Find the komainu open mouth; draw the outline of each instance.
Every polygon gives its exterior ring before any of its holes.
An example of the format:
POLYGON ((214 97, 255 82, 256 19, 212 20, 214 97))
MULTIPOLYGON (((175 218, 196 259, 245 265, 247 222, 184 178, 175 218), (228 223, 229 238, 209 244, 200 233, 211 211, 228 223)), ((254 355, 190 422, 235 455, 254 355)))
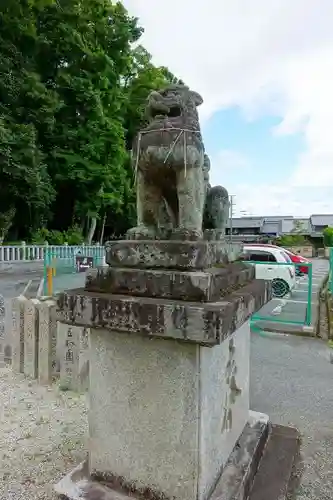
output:
POLYGON ((151 112, 152 119, 169 117, 170 118, 180 117, 182 113, 181 107, 176 105, 175 106, 171 106, 168 111, 164 111, 160 109, 152 109, 151 112))

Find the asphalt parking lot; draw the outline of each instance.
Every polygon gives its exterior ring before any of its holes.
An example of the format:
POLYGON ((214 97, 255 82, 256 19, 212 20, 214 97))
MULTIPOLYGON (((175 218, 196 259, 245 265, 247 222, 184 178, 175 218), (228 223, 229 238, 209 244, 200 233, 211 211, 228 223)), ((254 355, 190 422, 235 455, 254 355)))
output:
POLYGON ((329 265, 327 260, 321 259, 312 259, 312 279, 311 302, 311 315, 307 315, 307 310, 309 286, 309 281, 308 276, 298 277, 295 289, 289 294, 283 298, 274 298, 255 315, 264 318, 257 323, 260 328, 265 329, 273 326, 275 330, 285 331, 287 324, 290 331, 299 329, 306 325, 307 318, 311 320, 309 326, 315 326, 317 319, 317 315, 318 295, 321 285, 327 274, 329 265), (292 322, 299 323, 298 325, 292 322))
POLYGON ((331 500, 333 496, 332 492, 333 478, 333 426, 332 422, 333 408, 333 388, 331 383, 333 374, 333 366, 330 362, 331 349, 322 340, 291 335, 269 334, 262 336, 253 332, 251 342, 250 409, 268 414, 273 423, 297 427, 302 436, 301 460, 297 468, 297 476, 300 482, 290 499, 295 500, 331 500))

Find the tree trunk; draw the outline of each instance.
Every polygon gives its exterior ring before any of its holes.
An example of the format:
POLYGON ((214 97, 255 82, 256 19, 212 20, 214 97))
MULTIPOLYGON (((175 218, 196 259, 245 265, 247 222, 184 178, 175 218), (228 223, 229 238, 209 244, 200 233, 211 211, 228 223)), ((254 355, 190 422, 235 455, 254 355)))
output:
POLYGON ((107 216, 108 215, 104 214, 100 236, 100 239, 99 242, 101 246, 103 243, 105 227, 106 223, 107 216))
POLYGON ((91 217, 90 225, 87 237, 87 244, 91 246, 92 242, 96 229, 97 223, 97 217, 91 217))

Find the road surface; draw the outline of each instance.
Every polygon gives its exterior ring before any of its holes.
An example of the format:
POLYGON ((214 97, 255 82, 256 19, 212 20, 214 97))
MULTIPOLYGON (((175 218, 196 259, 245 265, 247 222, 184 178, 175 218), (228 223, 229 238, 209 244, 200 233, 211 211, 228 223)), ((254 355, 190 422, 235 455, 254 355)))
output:
POLYGON ((304 462, 299 469, 302 473, 301 482, 295 498, 299 500, 332 500, 333 470, 333 389, 332 385, 333 371, 333 365, 329 360, 331 351, 324 342, 320 340, 275 334, 264 337, 254 333, 251 342, 251 364, 250 405, 252 410, 263 412, 269 415, 273 422, 297 427, 302 432, 302 451, 304 462))

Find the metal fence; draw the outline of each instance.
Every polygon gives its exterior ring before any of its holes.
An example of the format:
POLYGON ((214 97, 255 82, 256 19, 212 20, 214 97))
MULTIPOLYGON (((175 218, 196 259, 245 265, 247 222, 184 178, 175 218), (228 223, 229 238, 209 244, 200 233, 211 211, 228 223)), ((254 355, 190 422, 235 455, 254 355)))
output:
POLYGON ((83 246, 48 247, 44 253, 44 294, 49 296, 68 288, 84 287, 85 275, 84 271, 90 267, 96 267, 104 265, 105 249, 103 246, 91 246, 81 245, 83 246))
POLYGON ((272 282, 273 296, 272 300, 251 317, 251 325, 252 329, 257 331, 266 330, 279 331, 288 330, 303 331, 312 328, 313 320, 313 276, 312 263, 290 264, 269 262, 255 262, 256 274, 256 279, 270 279, 272 282), (294 268, 294 279, 289 272, 291 266, 294 268))
POLYGON ((85 248, 89 249, 94 248, 100 248, 95 252, 104 251, 102 246, 88 246, 84 245, 80 246, 60 245, 28 245, 23 242, 19 245, 0 245, 0 262, 20 262, 43 261, 46 253, 56 254, 60 258, 69 258, 77 248, 85 248))

